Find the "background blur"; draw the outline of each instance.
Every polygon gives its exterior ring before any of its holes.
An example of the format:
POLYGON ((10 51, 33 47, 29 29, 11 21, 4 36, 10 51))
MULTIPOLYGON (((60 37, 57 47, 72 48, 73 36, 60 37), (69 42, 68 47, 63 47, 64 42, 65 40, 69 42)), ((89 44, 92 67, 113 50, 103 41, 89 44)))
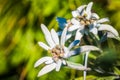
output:
MULTIPOLYGON (((82 72, 64 67, 59 72, 53 71, 41 77, 37 77, 37 75, 39 71, 44 65, 37 68, 34 68, 34 63, 40 58, 49 54, 40 47, 38 46, 37 42, 40 41, 46 42, 44 39, 43 33, 41 32, 40 23, 44 23, 49 29, 54 28, 58 31, 58 24, 56 21, 56 17, 63 17, 68 19, 72 18, 71 11, 74 10, 81 5, 86 4, 87 4, 91 1, 93 1, 94 2, 93 7, 93 11, 99 14, 101 18, 105 17, 109 17, 110 21, 111 21, 110 24, 116 28, 120 35, 120 0, 0 0, 0 80, 82 80, 83 77, 82 72)), ((103 54, 92 52, 89 56, 89 61, 88 66, 92 68, 93 70, 89 72, 88 71, 87 80, 119 80, 120 70, 120 42, 114 39, 108 39, 107 41, 102 44, 104 50, 103 54)), ((80 62, 80 60, 79 55, 72 58, 71 57, 71 61, 80 62)))

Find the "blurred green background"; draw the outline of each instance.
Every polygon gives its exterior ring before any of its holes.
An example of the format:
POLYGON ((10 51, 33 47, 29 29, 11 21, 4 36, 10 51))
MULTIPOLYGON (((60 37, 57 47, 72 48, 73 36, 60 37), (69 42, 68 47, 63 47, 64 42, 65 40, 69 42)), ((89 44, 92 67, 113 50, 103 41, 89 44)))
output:
MULTIPOLYGON (((109 17, 110 21, 111 21, 110 24, 116 28, 120 35, 120 0, 0 0, 0 80, 82 80, 83 77, 82 72, 64 67, 58 72, 53 71, 41 77, 37 77, 37 75, 39 71, 44 65, 37 68, 34 68, 34 63, 40 58, 49 54, 40 47, 38 46, 37 42, 40 41, 46 42, 40 28, 40 23, 44 23, 49 29, 54 28, 58 31, 58 24, 56 21, 56 17, 63 17, 68 19, 72 18, 71 11, 74 10, 81 5, 86 4, 87 4, 91 1, 95 2, 94 3, 93 7, 93 11, 99 14, 101 18, 105 17, 109 17)), ((89 61, 88 66, 92 68, 93 68, 93 70, 88 72, 87 79, 88 80, 119 80, 120 70, 120 51, 119 53, 120 46, 120 42, 114 39, 108 39, 107 41, 102 44, 103 48, 103 54, 92 52, 89 56, 89 61)), ((72 61, 81 62, 79 56, 81 55, 71 58, 72 61)))

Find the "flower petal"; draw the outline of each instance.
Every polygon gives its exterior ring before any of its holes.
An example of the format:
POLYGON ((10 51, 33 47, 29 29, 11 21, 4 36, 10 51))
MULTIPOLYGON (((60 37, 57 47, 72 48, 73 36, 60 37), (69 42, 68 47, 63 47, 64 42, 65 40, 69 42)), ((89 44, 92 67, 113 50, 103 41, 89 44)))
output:
POLYGON ((75 18, 79 16, 79 12, 76 10, 74 11, 72 11, 72 16, 75 18))
POLYGON ((89 31, 96 35, 98 34, 98 29, 95 27, 93 28, 89 31))
POLYGON ((68 28, 68 32, 69 30, 70 32, 76 30, 81 26, 77 25, 72 25, 68 28))
POLYGON ((67 66, 73 69, 80 70, 90 70, 90 68, 87 68, 81 64, 74 63, 69 61, 67 61, 67 66))
POLYGON ((74 18, 73 19, 72 17, 71 22, 74 26, 74 23, 76 25, 80 25, 80 22, 74 18))
POLYGON ((87 17, 85 17, 89 20, 91 16, 91 11, 93 3, 94 2, 90 2, 87 6, 86 9, 87 17))
POLYGON ((62 63, 63 62, 59 59, 56 64, 57 64, 56 67, 56 71, 59 71, 61 67, 62 63))
POLYGON ((56 63, 52 63, 52 64, 47 65, 41 69, 39 73, 38 72, 38 77, 39 77, 55 69, 56 65, 56 63))
POLYGON ((85 46, 81 46, 81 47, 73 50, 69 52, 68 57, 69 57, 80 54, 81 53, 91 51, 102 51, 100 49, 94 46, 86 45, 85 46))
POLYGON ((50 59, 49 60, 44 63, 46 64, 50 64, 54 62, 54 60, 52 58, 50 59))
POLYGON ((59 39, 57 34, 55 30, 53 28, 51 31, 52 38, 56 44, 57 46, 59 43, 59 39))
POLYGON ((40 58, 35 64, 34 67, 37 67, 43 63, 52 59, 51 57, 42 57, 44 58, 40 58))
POLYGON ((68 48, 69 50, 75 46, 81 41, 79 40, 74 40, 69 46, 68 48))
POLYGON ((119 35, 116 29, 111 26, 112 25, 105 24, 101 24, 99 28, 97 29, 100 31, 104 31, 102 30, 110 32, 116 37, 120 36, 119 35))
POLYGON ((82 38, 84 34, 84 30, 77 30, 75 37, 75 40, 81 40, 81 38, 82 38))
POLYGON ((42 42, 38 42, 39 46, 40 46, 46 50, 49 50, 51 48, 42 42))
POLYGON ((48 44, 52 47, 56 46, 55 45, 54 41, 53 41, 50 33, 46 26, 43 24, 41 24, 41 28, 45 36, 45 38, 48 44))
POLYGON ((77 9, 79 12, 79 14, 82 14, 83 10, 86 6, 87 5, 83 5, 77 8, 77 9))
POLYGON ((92 13, 91 18, 95 19, 99 19, 99 18, 98 14, 94 13, 92 13))
POLYGON ((56 19, 58 22, 60 28, 63 29, 64 29, 66 23, 67 23, 66 19, 61 17, 57 17, 56 19))
POLYGON ((64 47, 64 53, 65 51, 63 58, 68 58, 69 57, 68 53, 69 55, 69 49, 66 47, 64 47))
POLYGON ((61 46, 64 46, 66 38, 67 31, 67 27, 65 27, 62 33, 61 38, 61 46))
POLYGON ((66 36, 66 41, 72 37, 72 33, 68 33, 66 36))
POLYGON ((101 51, 98 47, 89 45, 84 45, 86 46, 81 46, 80 48, 80 52, 84 52, 93 51, 101 51))
POLYGON ((103 18, 99 20, 96 22, 99 23, 109 22, 109 19, 107 18, 103 18))

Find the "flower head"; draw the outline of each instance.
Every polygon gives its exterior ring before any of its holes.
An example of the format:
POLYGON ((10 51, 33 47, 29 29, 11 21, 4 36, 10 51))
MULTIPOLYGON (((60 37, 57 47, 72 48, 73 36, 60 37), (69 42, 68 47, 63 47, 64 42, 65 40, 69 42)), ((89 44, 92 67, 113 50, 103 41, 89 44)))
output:
MULTIPOLYGON (((77 68, 81 66, 79 66, 73 66, 67 62, 66 63, 66 59, 70 57, 86 51, 96 50, 100 50, 100 49, 94 46, 88 46, 90 45, 82 46, 81 47, 74 50, 72 48, 77 45, 80 41, 78 40, 73 41, 67 48, 65 45, 65 40, 67 31, 67 27, 65 28, 64 29, 61 36, 60 41, 58 36, 54 29, 50 30, 52 31, 50 33, 49 31, 46 27, 46 26, 42 24, 41 27, 42 30, 45 36, 46 42, 47 40, 48 45, 44 44, 43 42, 39 42, 39 46, 40 46, 46 50, 50 51, 50 52, 52 56, 53 57, 47 57, 49 56, 41 58, 35 63, 35 67, 36 67, 42 64, 43 63, 47 64, 46 65, 39 73, 38 76, 41 76, 55 69, 57 70, 55 71, 59 71, 62 65, 66 65, 67 66, 68 64, 68 67, 71 67, 75 69, 79 69, 80 71, 80 68, 77 68)), ((81 67, 82 71, 84 67, 85 70, 84 66, 82 66, 81 67)))
POLYGON ((60 28, 62 25, 62 29, 64 25, 64 27, 68 27, 68 31, 71 35, 74 30, 76 32, 75 36, 75 40, 81 40, 81 39, 85 33, 87 36, 89 33, 90 32, 94 34, 95 36, 98 35, 98 31, 105 31, 105 33, 103 37, 106 36, 111 38, 115 38, 117 39, 119 38, 119 34, 118 33, 111 25, 107 24, 104 23, 109 22, 109 19, 107 18, 103 18, 99 19, 101 18, 98 16, 99 15, 91 11, 93 3, 94 2, 91 2, 87 5, 83 5, 77 8, 76 10, 72 11, 72 14, 73 18, 69 20, 67 20, 63 18, 59 19, 61 18, 57 18, 57 21, 59 22, 60 28))

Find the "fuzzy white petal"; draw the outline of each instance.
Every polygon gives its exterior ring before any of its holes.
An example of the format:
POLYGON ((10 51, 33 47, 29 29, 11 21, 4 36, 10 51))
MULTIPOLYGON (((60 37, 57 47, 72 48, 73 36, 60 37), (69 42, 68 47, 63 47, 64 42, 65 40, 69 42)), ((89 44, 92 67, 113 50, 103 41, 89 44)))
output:
POLYGON ((55 69, 56 65, 56 63, 52 63, 52 64, 47 65, 41 69, 39 73, 38 72, 38 77, 39 77, 49 72, 50 72, 55 69))
POLYGON ((74 18, 72 18, 71 21, 71 23, 76 25, 80 25, 80 22, 74 18))
POLYGON ((63 65, 66 65, 67 64, 65 60, 62 60, 63 65))
POLYGON ((75 46, 81 41, 79 40, 74 40, 68 47, 69 50, 75 46))
POLYGON ((81 46, 81 47, 73 50, 69 52, 68 58, 69 57, 80 54, 80 53, 92 51, 102 51, 100 49, 94 46, 86 45, 85 46, 81 46))
POLYGON ((73 69, 82 70, 89 70, 91 69, 87 68, 81 64, 79 64, 67 61, 67 66, 73 69))
POLYGON ((92 13, 91 18, 95 19, 99 19, 99 18, 98 14, 94 13, 92 13))
POLYGON ((54 41, 53 41, 50 33, 46 26, 43 24, 41 24, 41 28, 45 36, 45 38, 48 44, 52 47, 56 46, 55 45, 54 41))
POLYGON ((73 31, 79 28, 81 26, 77 25, 71 25, 68 29, 68 31, 73 31))
POLYGON ((78 13, 82 13, 83 9, 87 6, 85 5, 83 5, 79 7, 76 9, 80 12, 78 13))
POLYGON ((93 3, 94 2, 90 2, 87 6, 86 8, 87 18, 88 19, 90 19, 91 15, 91 11, 93 3))
POLYGON ((99 23, 109 22, 109 19, 107 18, 103 18, 99 20, 96 22, 99 23))
POLYGON ((64 53, 65 51, 63 58, 68 58, 69 56, 69 49, 66 47, 64 47, 64 53))
POLYGON ((72 37, 72 33, 68 33, 66 36, 66 41, 72 37))
POLYGON ((42 42, 38 42, 39 46, 40 46, 46 50, 49 50, 51 48, 42 42))
POLYGON ((101 24, 99 28, 98 29, 99 31, 103 31, 104 30, 110 32, 115 36, 119 36, 119 35, 116 29, 111 26, 112 25, 105 24, 101 24))
POLYGON ((61 38, 61 44, 60 42, 61 46, 64 46, 66 40, 67 28, 68 27, 65 27, 62 33, 61 38))
POLYGON ((98 34, 98 29, 95 27, 94 27, 89 31, 96 35, 98 34))
POLYGON ((56 67, 56 71, 59 71, 61 67, 62 63, 63 62, 59 59, 56 64, 57 64, 56 67))
POLYGON ((51 57, 42 57, 44 58, 40 58, 35 64, 34 67, 37 67, 43 63, 52 59, 51 57))
POLYGON ((76 11, 72 11, 72 16, 75 18, 79 16, 79 12, 75 10, 76 11))
POLYGON ((50 64, 54 62, 54 60, 52 58, 50 59, 49 60, 44 63, 46 64, 50 64))
POLYGON ((82 38, 84 34, 84 30, 77 30, 75 37, 75 40, 81 40, 81 38, 82 38))
POLYGON ((53 28, 51 31, 52 38, 56 44, 57 46, 59 43, 59 39, 57 34, 55 30, 53 28))
POLYGON ((80 48, 80 52, 84 52, 93 51, 101 51, 98 47, 89 45, 84 45, 86 46, 81 46, 80 48))

